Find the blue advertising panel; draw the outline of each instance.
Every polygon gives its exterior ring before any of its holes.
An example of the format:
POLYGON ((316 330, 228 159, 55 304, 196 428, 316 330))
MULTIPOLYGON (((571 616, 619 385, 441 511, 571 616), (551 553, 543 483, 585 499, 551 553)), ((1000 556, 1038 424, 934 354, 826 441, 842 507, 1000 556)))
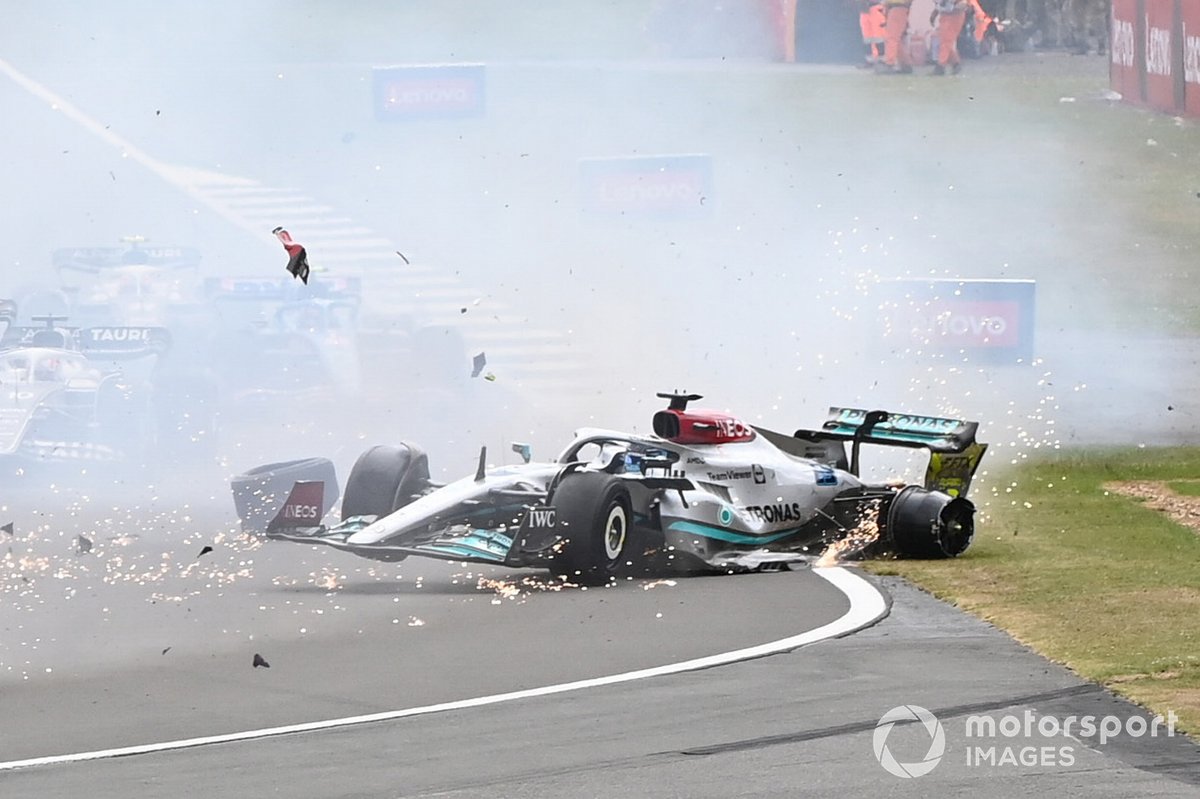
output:
POLYGON ((485 68, 483 64, 428 64, 379 67, 373 68, 373 91, 375 118, 381 121, 400 121, 421 119, 456 118, 482 116, 485 111, 485 68))
POLYGON ((997 363, 1031 361, 1034 349, 1035 303, 1036 283, 1031 280, 899 280, 880 283, 876 289, 880 303, 878 335, 886 349, 963 358, 973 362, 997 363))

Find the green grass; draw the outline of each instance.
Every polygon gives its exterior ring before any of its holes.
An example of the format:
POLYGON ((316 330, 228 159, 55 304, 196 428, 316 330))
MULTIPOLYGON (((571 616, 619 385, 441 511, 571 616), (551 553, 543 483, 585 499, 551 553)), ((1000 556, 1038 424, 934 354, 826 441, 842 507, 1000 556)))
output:
POLYGON ((1177 494, 1185 496, 1193 496, 1200 497, 1200 480, 1188 480, 1186 481, 1172 481, 1168 483, 1168 487, 1177 494))
POLYGON ((1185 730, 1200 731, 1200 535, 1130 498, 1104 489, 1109 481, 1152 480, 1187 486, 1195 494, 1198 483, 1178 481, 1200 477, 1200 448, 1097 451, 1056 457, 1016 468, 982 507, 976 541, 965 557, 952 561, 888 561, 869 564, 872 572, 901 575, 934 594, 993 623, 1042 654, 1158 712, 1176 711, 1185 730))

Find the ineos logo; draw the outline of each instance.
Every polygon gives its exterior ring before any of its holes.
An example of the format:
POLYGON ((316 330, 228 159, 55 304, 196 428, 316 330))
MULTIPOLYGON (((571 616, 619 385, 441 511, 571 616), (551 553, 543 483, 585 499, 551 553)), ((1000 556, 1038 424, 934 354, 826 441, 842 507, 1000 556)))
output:
POLYGON ((318 510, 317 506, 309 505, 289 504, 284 507, 284 518, 305 519, 311 519, 318 518, 318 510))
POLYGON ((944 753, 946 744, 944 731, 940 722, 928 709, 914 705, 903 705, 892 708, 883 715, 877 724, 873 737, 873 747, 876 758, 886 771, 900 778, 913 778, 922 776, 932 771, 938 764, 944 753), (910 763, 902 763, 897 761, 888 748, 887 740, 895 723, 905 721, 918 721, 930 735, 929 749, 921 761, 910 763))

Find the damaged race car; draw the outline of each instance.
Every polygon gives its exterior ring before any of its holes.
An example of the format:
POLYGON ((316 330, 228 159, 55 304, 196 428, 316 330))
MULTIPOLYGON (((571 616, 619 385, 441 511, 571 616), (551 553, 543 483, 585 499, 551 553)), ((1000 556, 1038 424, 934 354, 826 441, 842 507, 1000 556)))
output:
POLYGON ((412 556, 517 567, 539 567, 578 582, 602 583, 631 570, 745 571, 813 560, 837 543, 868 555, 885 551, 908 557, 954 558, 969 548, 974 532, 974 506, 965 496, 987 445, 975 441, 978 422, 834 407, 821 428, 787 435, 749 424, 728 413, 687 408, 700 395, 658 394, 670 404, 653 415, 653 436, 637 435, 601 429, 583 429, 552 463, 531 462, 528 446, 513 445, 525 463, 488 469, 483 449, 476 474, 442 486, 431 482, 426 455, 415 445, 374 446, 357 458, 346 485, 339 523, 327 527, 320 522, 337 499, 338 488, 331 462, 321 459, 264 466, 233 479, 234 500, 244 528, 278 540, 325 545, 368 558, 394 562, 412 556), (931 456, 922 485, 865 482, 858 474, 862 444, 924 448, 931 456))

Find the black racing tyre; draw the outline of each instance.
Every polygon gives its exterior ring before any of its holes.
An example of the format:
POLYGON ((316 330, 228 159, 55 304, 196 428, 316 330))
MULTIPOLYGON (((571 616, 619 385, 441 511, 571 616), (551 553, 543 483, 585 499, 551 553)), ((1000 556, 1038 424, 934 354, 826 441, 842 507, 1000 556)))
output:
POLYGON ((402 443, 398 446, 378 445, 366 451, 356 460, 348 479, 342 509, 342 520, 357 516, 371 516, 382 517, 407 504, 429 484, 428 458, 421 449, 410 443, 402 443))
POLYGON ((968 500, 915 486, 910 486, 901 490, 892 501, 887 511, 885 527, 887 537, 898 555, 907 557, 922 558, 948 558, 960 556, 970 546, 974 533, 974 506, 968 500))
POLYGON ((279 512, 297 481, 322 481, 325 487, 321 517, 335 504, 338 498, 338 484, 333 463, 325 458, 307 458, 297 460, 268 464, 254 468, 231 479, 231 486, 236 510, 246 532, 265 533, 269 524, 279 512))
POLYGON ((634 565, 637 545, 630 492, 623 480, 605 473, 593 472, 577 472, 564 477, 555 490, 551 502, 556 510, 558 527, 566 542, 559 553, 556 569, 568 579, 587 585, 601 585, 610 581, 621 569, 634 565))

